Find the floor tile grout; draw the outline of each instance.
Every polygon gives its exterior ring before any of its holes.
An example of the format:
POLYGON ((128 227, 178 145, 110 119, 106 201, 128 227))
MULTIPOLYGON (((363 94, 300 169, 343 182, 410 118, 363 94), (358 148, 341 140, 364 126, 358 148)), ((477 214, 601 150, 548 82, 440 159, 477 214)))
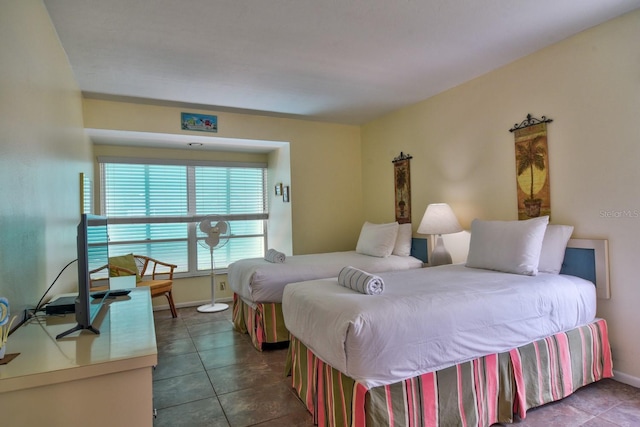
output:
MULTIPOLYGON (((295 427, 313 425, 312 417, 279 372, 286 356, 286 349, 258 351, 254 348, 248 335, 235 332, 231 321, 231 308, 221 313, 198 313, 194 307, 178 308, 179 318, 173 319, 168 311, 155 312, 159 362, 167 363, 163 368, 165 376, 170 369, 187 369, 188 355, 197 354, 199 364, 196 374, 204 372, 206 381, 198 381, 203 377, 192 374, 178 374, 166 377, 154 374, 154 407, 159 403, 165 404, 158 410, 158 417, 154 421, 154 427, 172 426, 273 427, 284 425, 295 427), (180 390, 166 390, 168 384, 179 382, 186 375, 192 375, 193 381, 180 390), (208 320, 199 316, 217 316, 208 320), (209 390, 213 395, 202 396, 209 390)), ((640 389, 610 380, 603 381, 584 387, 561 401, 529 410, 525 419, 513 424, 500 424, 496 426, 538 427, 552 425, 588 427, 640 425, 640 389)))

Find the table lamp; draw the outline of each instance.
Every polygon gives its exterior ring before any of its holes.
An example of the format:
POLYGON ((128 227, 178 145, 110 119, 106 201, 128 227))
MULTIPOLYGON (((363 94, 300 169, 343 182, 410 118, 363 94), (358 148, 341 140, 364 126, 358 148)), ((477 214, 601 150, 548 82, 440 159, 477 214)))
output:
POLYGON ((452 259, 450 254, 446 249, 442 238, 442 234, 449 234, 459 232, 463 230, 450 206, 445 203, 437 203, 428 205, 421 222, 416 233, 425 234, 438 235, 436 243, 431 255, 430 265, 433 266, 448 264, 452 264, 452 259))

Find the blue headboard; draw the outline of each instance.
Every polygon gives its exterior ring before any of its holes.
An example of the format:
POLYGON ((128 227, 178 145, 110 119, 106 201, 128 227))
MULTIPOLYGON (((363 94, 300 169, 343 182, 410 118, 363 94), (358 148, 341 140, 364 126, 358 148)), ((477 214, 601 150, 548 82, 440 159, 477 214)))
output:
POLYGON ((604 239, 570 239, 565 252, 565 255, 560 274, 565 274, 577 276, 595 283, 598 298, 606 299, 610 299, 609 271, 608 262, 608 241, 604 239))
MULTIPOLYGON (((567 246, 564 259, 560 273, 580 277, 590 281, 595 284, 598 298, 605 299, 610 299, 610 293, 608 255, 608 241, 605 239, 570 239, 567 246)), ((428 263, 428 239, 412 237, 411 255, 423 261, 425 264, 428 263)))
POLYGON ((428 238, 420 238, 412 237, 411 252, 411 256, 421 260, 424 264, 428 263, 428 238))

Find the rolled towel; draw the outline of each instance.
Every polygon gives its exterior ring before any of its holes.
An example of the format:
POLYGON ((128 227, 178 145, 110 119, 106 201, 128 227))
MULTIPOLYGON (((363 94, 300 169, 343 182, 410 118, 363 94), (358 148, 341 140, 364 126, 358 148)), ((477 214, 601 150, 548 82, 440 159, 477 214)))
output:
POLYGON ((274 249, 268 249, 268 250, 265 255, 265 260, 266 260, 273 263, 284 263, 286 258, 285 254, 274 249))
POLYGON ((384 282, 380 277, 366 272, 350 266, 346 266, 341 270, 338 276, 338 284, 364 294, 371 295, 377 295, 382 293, 384 289, 384 282))

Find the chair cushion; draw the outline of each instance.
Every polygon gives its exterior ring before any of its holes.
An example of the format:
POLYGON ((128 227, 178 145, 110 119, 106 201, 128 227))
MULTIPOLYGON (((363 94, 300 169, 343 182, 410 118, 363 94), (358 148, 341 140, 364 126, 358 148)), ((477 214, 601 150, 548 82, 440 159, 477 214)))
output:
MULTIPOLYGON (((132 271, 136 272, 136 282, 139 282, 141 279, 137 265, 133 254, 129 254, 120 256, 109 257, 109 264, 114 266, 123 268, 132 271)), ((109 274, 113 277, 130 275, 120 270, 111 268, 109 274)))
POLYGON ((162 295, 172 290, 172 280, 145 280, 137 283, 136 287, 148 286, 150 290, 151 297, 162 295))

